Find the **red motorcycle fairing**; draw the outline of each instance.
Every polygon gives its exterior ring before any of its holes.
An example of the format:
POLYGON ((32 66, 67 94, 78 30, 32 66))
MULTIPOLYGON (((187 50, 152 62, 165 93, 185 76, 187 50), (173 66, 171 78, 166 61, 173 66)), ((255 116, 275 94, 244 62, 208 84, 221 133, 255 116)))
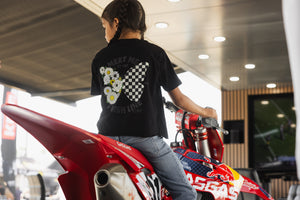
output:
POLYGON ((182 163, 185 171, 190 182, 196 189, 198 191, 211 193, 214 197, 214 199, 232 200, 237 198, 243 183, 244 178, 228 166, 222 163, 217 160, 201 155, 189 149, 178 148, 174 150, 174 151, 182 163))
POLYGON ((244 177, 244 181, 241 189, 241 192, 244 192, 254 194, 264 199, 268 199, 273 200, 273 199, 269 193, 267 192, 260 186, 250 179, 246 177, 244 177))
POLYGON ((197 191, 206 192, 210 193, 216 200, 232 200, 237 199, 240 192, 245 192, 254 194, 259 196, 264 199, 269 200, 273 199, 269 194, 253 181, 248 178, 241 175, 229 166, 214 159, 207 157, 189 149, 175 148, 174 151, 180 160, 183 165, 185 171, 190 182, 197 191))
MULTIPOLYGON (((170 196, 165 195, 164 189, 150 164, 142 154, 137 150, 127 145, 104 136, 98 134, 94 134, 22 107, 7 104, 2 106, 2 112, 20 125, 38 140, 56 159, 67 173, 60 175, 58 179, 67 200, 109 200, 113 199, 148 200, 172 200, 170 196)), ((214 199, 231 200, 236 199, 240 190, 246 192, 255 194, 266 200, 272 200, 272 197, 259 186, 251 180, 241 176, 233 169, 217 160, 202 155, 189 149, 178 148, 174 150, 182 163, 188 178, 197 191, 211 193, 214 199)))
MULTIPOLYGON (((64 169, 66 173, 60 175, 58 179, 61 186, 64 192, 66 199, 71 200, 96 200, 96 193, 97 187, 94 180, 97 173, 102 170, 110 171, 117 171, 107 164, 121 165, 129 176, 138 190, 143 199, 161 199, 161 184, 153 170, 153 168, 144 156, 137 150, 125 144, 99 134, 95 134, 38 113, 16 105, 11 105, 7 104, 2 106, 2 112, 20 125, 32 135, 51 153, 64 169)), ((137 192, 128 190, 123 196, 129 196, 125 199, 141 199, 137 192)), ((122 168, 118 167, 117 173, 122 172, 122 168)))

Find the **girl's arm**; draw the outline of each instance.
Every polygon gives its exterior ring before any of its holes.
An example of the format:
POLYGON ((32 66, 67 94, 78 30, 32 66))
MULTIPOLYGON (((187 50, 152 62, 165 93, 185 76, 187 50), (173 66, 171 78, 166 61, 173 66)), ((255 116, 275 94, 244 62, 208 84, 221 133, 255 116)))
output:
POLYGON ((195 103, 188 97, 182 93, 178 87, 169 92, 169 96, 170 96, 174 104, 180 108, 188 112, 194 113, 199 115, 205 118, 208 117, 215 118, 217 121, 217 115, 216 110, 215 110, 211 108, 204 108, 200 106, 195 103))

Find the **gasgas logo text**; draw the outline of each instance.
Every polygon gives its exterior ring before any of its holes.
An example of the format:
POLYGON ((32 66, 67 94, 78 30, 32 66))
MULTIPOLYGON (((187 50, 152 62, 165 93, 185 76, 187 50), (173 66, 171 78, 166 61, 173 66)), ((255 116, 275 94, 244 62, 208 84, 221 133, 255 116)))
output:
POLYGON ((123 143, 117 141, 116 143, 117 145, 126 149, 131 150, 131 147, 123 143))
POLYGON ((214 195, 214 196, 216 199, 220 197, 223 198, 233 200, 237 199, 240 188, 235 187, 227 183, 220 182, 216 181, 208 181, 205 178, 191 174, 192 173, 187 173, 187 177, 189 181, 193 186, 196 190, 204 191, 209 192, 214 195))

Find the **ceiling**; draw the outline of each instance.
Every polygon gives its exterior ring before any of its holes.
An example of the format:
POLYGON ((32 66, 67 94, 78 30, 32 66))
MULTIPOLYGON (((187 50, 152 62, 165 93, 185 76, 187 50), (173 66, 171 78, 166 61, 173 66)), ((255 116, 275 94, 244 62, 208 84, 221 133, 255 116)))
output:
MULTIPOLYGON (((284 84, 292 84, 289 65, 286 42, 281 9, 281 0, 185 0, 175 3, 164 0, 140 0, 145 9, 148 29, 145 36, 146 39, 164 48, 175 65, 178 72, 183 70, 192 72, 221 90, 231 90, 264 87, 268 83, 273 82, 279 85, 284 84), (154 26, 158 22, 165 22, 169 24, 168 28, 159 29, 154 26), (216 36, 223 36, 227 39, 223 42, 217 42, 212 39, 216 36), (256 64, 256 69, 245 69, 244 65, 249 63, 256 64), (209 59, 201 60, 197 57, 201 54, 209 54, 209 59), (241 79, 237 82, 229 81, 229 76, 237 76, 241 79)), ((103 8, 111 1, 107 0, 53 0, 49 1, 31 0, 0 0, 0 83, 25 90, 33 94, 67 102, 71 102, 88 97, 91 77, 90 68, 91 61, 98 50, 106 46, 103 29, 97 14, 101 15, 103 8)))

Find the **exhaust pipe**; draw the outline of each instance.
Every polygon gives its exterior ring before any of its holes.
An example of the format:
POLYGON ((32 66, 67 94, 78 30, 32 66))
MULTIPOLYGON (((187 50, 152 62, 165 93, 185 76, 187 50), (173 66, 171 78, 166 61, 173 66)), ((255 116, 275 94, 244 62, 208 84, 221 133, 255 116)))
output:
POLYGON ((99 188, 103 188, 107 186, 109 182, 110 176, 110 174, 108 170, 105 169, 99 170, 97 173, 95 177, 96 177, 95 183, 96 182, 99 188))
POLYGON ((97 200, 132 200, 130 199, 138 200, 142 200, 138 193, 137 189, 136 188, 127 173, 127 172, 123 166, 119 164, 115 164, 111 163, 105 165, 95 174, 94 179, 94 183, 96 192, 96 196, 97 200))

